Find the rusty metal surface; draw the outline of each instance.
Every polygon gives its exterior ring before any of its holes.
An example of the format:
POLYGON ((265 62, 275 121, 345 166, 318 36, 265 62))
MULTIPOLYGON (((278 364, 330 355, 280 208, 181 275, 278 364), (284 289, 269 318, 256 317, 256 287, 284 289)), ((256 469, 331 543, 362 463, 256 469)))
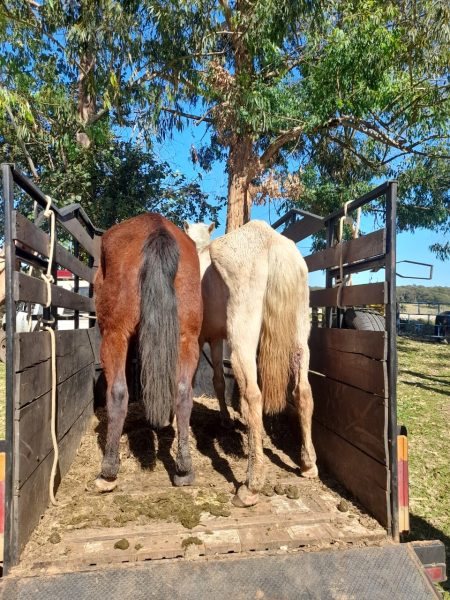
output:
POLYGON ((99 600, 113 600, 161 598, 207 600, 253 599, 278 600, 302 599, 307 600, 348 599, 363 600, 424 600, 438 597, 432 586, 423 574, 407 546, 396 545, 382 548, 369 548, 311 553, 302 553, 215 560, 202 559, 193 561, 177 560, 142 563, 138 566, 124 566, 86 572, 70 573, 52 576, 21 578, 8 578, 2 583, 1 597, 5 600, 35 600, 45 598, 56 600, 86 599, 99 600))

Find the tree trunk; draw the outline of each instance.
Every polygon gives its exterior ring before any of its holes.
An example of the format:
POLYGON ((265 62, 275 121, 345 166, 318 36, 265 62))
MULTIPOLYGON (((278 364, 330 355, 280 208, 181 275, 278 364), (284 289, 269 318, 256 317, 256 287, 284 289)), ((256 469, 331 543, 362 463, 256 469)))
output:
POLYGON ((228 161, 228 193, 227 216, 226 232, 239 228, 250 220, 251 206, 252 202, 249 193, 249 185, 254 175, 252 171, 255 161, 255 157, 253 153, 252 141, 250 136, 238 136, 236 142, 231 143, 228 161))
MULTIPOLYGON (((94 63, 93 59, 89 55, 84 55, 79 58, 81 68, 79 73, 78 90, 78 120, 84 125, 86 125, 95 113, 96 107, 95 99, 90 92, 89 86, 92 75, 92 71, 94 63)), ((90 147, 91 141, 86 133, 78 131, 76 135, 76 139, 78 144, 86 148, 90 147)))

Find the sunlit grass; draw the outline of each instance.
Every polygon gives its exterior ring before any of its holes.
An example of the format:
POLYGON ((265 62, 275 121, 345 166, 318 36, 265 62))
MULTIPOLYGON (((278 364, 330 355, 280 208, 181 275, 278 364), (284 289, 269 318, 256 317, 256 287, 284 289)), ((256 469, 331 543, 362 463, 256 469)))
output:
MULTIPOLYGON (((408 429, 409 453, 411 531, 407 539, 440 539, 446 546, 448 568, 450 564, 450 443, 449 430, 450 408, 450 345, 420 342, 399 337, 398 422, 405 425, 408 429)), ((445 598, 450 599, 450 586, 448 581, 443 587, 447 590, 445 598)))

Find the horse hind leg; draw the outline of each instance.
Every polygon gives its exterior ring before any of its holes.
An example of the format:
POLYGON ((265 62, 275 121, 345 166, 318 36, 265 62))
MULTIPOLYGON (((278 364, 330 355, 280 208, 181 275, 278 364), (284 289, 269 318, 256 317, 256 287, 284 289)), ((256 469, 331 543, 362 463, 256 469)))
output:
POLYGON ((128 406, 128 391, 126 377, 126 360, 128 348, 128 341, 118 334, 114 335, 104 334, 101 349, 102 362, 107 383, 106 399, 107 403, 107 431, 105 451, 101 467, 101 472, 95 481, 97 489, 102 492, 112 491, 117 486, 117 476, 120 464, 119 451, 119 445, 128 406))
POLYGON ((227 405, 225 399, 225 381, 223 369, 223 343, 222 339, 212 341, 210 344, 211 352, 211 358, 214 372, 213 377, 213 384, 216 395, 219 402, 220 416, 221 425, 226 428, 230 428, 232 425, 232 420, 230 417, 227 405))
POLYGON ((178 441, 178 445, 176 461, 176 472, 174 476, 173 482, 175 486, 183 486, 192 485, 195 479, 195 473, 193 467, 189 444, 189 434, 190 420, 193 404, 192 383, 199 357, 199 349, 197 340, 195 339, 187 342, 181 343, 180 354, 180 360, 181 366, 178 387, 178 394, 175 408, 177 425, 178 441))
POLYGON ((245 313, 229 319, 229 341, 231 348, 231 361, 234 374, 239 386, 241 397, 241 410, 247 423, 248 433, 248 465, 246 482, 240 486, 233 500, 234 505, 240 507, 247 507, 256 504, 258 500, 258 493, 263 486, 265 477, 264 468, 264 459, 262 442, 263 430, 263 407, 262 394, 257 381, 257 368, 256 357, 262 318, 262 297, 260 313, 253 307, 259 303, 253 304, 251 320, 245 313))
POLYGON ((300 346, 294 354, 292 367, 294 378, 294 388, 293 397, 298 416, 302 437, 300 455, 300 466, 302 477, 313 478, 318 476, 318 470, 316 464, 316 455, 312 440, 311 431, 312 426, 313 400, 311 389, 308 379, 309 353, 307 346, 300 346))

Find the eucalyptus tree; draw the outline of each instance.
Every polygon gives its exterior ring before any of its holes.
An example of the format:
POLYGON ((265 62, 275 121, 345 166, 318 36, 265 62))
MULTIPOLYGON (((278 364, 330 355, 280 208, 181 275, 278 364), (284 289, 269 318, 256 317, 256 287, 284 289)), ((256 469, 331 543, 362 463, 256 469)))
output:
POLYGON ((418 1, 343 0, 312 2, 305 0, 199 0, 176 3, 162 1, 154 3, 155 14, 160 16, 151 49, 162 70, 162 80, 170 87, 160 88, 159 107, 161 116, 169 111, 173 119, 189 118, 209 124, 210 144, 195 151, 195 158, 206 166, 214 159, 226 157, 228 174, 228 201, 227 228, 237 227, 249 218, 251 204, 269 169, 291 166, 293 159, 306 169, 318 154, 342 152, 353 173, 364 170, 372 177, 388 173, 389 165, 400 166, 405 157, 416 155, 449 160, 449 72, 450 10, 446 2, 418 1), (202 111, 195 114, 185 108, 188 103, 202 111))
POLYGON ((143 56, 142 48, 154 21, 151 10, 141 2, 109 0, 70 2, 61 1, 39 2, 32 0, 1 0, 0 5, 0 161, 15 162, 25 170, 61 203, 81 202, 101 227, 107 227, 120 220, 146 210, 157 210, 180 224, 185 219, 217 219, 217 207, 211 206, 196 180, 191 182, 155 157, 150 148, 151 134, 155 132, 153 110, 147 109, 151 101, 146 67, 149 58, 143 56))
POLYGON ((192 156, 206 168, 216 159, 226 159, 228 178, 227 229, 235 228, 249 219, 252 202, 274 188, 271 173, 301 167, 297 178, 281 180, 279 196, 306 190, 320 200, 311 184, 316 180, 325 187, 348 188, 349 177, 355 190, 376 177, 420 163, 404 164, 407 157, 430 159, 433 167, 449 159, 449 74, 450 8, 444 0, 321 0, 131 0, 67 1, 0 0, 0 34, 2 41, 0 84, 0 125, 29 165, 38 154, 39 164, 63 169, 72 160, 106 144, 112 128, 132 130, 149 145, 154 135, 165 136, 190 120, 208 129, 207 145, 193 149, 192 156))

